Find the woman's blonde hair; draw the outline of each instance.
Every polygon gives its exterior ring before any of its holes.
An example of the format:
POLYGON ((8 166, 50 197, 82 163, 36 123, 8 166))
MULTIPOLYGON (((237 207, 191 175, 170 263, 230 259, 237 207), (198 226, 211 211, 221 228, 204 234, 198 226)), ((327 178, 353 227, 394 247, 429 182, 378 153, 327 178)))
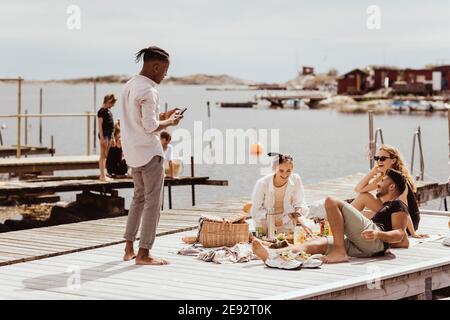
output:
POLYGON ((117 136, 120 136, 120 124, 119 120, 115 123, 113 133, 114 138, 117 138, 117 136))
POLYGON ((118 100, 116 99, 114 94, 109 94, 105 96, 104 99, 103 103, 107 103, 110 102, 114 103, 118 100))
POLYGON ((409 185, 413 192, 416 192, 416 187, 414 181, 414 180, 411 175, 409 170, 406 165, 402 155, 398 149, 397 148, 390 145, 382 144, 379 149, 380 150, 387 152, 391 158, 396 160, 392 165, 392 169, 396 170, 402 173, 405 178, 408 185, 409 185))

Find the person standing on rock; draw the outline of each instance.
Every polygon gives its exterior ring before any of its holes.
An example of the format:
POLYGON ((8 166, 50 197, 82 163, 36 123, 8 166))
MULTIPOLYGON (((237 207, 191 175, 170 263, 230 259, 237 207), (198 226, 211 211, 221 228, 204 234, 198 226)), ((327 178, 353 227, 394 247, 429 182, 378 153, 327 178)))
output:
POLYGON ((122 96, 122 103, 120 107, 122 144, 123 152, 127 163, 132 169, 132 174, 134 185, 134 193, 128 216, 124 237, 126 241, 124 260, 128 261, 135 258, 138 265, 161 265, 168 264, 167 260, 156 258, 150 254, 155 239, 157 226, 159 222, 161 203, 161 191, 163 186, 164 172, 163 166, 164 162, 164 153, 160 141, 160 131, 168 127, 177 125, 183 117, 176 108, 164 113, 160 112, 159 94, 156 87, 165 77, 170 64, 169 54, 164 50, 154 46, 143 49, 136 53, 136 62, 143 60, 143 66, 140 73, 132 77, 125 85, 122 96), (139 248, 136 256, 133 244, 141 224, 139 248))

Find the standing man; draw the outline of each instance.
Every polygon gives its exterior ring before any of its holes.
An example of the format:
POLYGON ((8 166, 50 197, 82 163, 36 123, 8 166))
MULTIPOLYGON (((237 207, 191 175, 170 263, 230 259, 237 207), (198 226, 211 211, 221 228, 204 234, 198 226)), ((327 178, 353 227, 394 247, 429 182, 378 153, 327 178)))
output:
POLYGON ((143 59, 143 66, 140 73, 134 76, 126 83, 122 97, 122 102, 120 110, 122 143, 123 151, 126 161, 131 168, 134 185, 134 194, 128 216, 124 237, 126 241, 125 253, 123 259, 127 261, 136 258, 136 265, 160 265, 169 264, 166 260, 153 257, 150 253, 155 240, 156 230, 160 218, 161 198, 161 192, 163 185, 164 173, 163 169, 164 155, 159 136, 161 130, 178 124, 182 117, 175 108, 165 113, 160 113, 159 95, 156 86, 165 78, 170 63, 169 54, 161 48, 152 46, 141 50, 136 54, 136 63, 143 59), (142 221, 139 248, 137 255, 135 254, 133 244, 142 221))

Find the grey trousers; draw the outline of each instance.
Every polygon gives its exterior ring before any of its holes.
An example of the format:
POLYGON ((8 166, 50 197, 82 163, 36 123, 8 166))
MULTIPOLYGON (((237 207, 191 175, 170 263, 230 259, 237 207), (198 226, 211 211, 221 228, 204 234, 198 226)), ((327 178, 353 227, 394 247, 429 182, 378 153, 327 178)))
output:
POLYGON ((157 226, 160 218, 161 200, 161 192, 163 185, 164 177, 163 162, 163 158, 159 156, 154 156, 149 163, 141 167, 136 168, 132 168, 132 174, 134 185, 134 193, 128 216, 124 238, 129 241, 135 241, 137 233, 141 224, 140 240, 139 247, 145 249, 151 249, 155 239, 157 226))

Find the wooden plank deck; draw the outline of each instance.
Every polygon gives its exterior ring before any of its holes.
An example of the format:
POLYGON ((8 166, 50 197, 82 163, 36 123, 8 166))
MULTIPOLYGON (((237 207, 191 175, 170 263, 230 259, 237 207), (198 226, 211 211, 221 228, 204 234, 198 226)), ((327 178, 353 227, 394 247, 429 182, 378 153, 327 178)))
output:
MULTIPOLYGON (((49 299, 115 299, 119 298, 174 299, 257 299, 261 298, 290 299, 390 298, 394 299, 424 293, 424 280, 431 277, 434 289, 450 285, 450 250, 437 241, 423 243, 406 250, 394 250, 396 259, 352 259, 350 263, 324 266, 320 269, 289 272, 265 268, 260 261, 234 265, 218 265, 202 262, 190 257, 179 256, 174 253, 184 245, 180 240, 187 230, 194 234, 198 218, 203 212, 225 216, 241 211, 242 205, 250 199, 243 197, 201 205, 187 209, 163 211, 157 232, 158 236, 154 253, 172 261, 172 265, 159 268, 144 268, 120 261, 123 249, 122 236, 125 227, 126 217, 111 218, 57 226, 4 233, 0 234, 0 298, 49 299), (80 291, 67 288, 65 284, 71 275, 68 267, 81 267, 82 285, 80 291), (372 281, 374 270, 380 278, 382 289, 368 291, 366 283, 372 281)), ((312 202, 330 195, 349 200, 355 196, 352 189, 362 175, 358 174, 304 187, 308 202, 312 202)), ((435 234, 445 234, 448 230, 448 217, 429 215, 423 215, 420 232, 435 234)))
POLYGON ((90 156, 64 156, 42 157, 25 158, 15 159, 0 159, 0 173, 12 173, 45 172, 63 170, 78 170, 97 169, 98 167, 99 155, 92 155, 90 156))
MULTIPOLYGON (((126 221, 126 217, 117 217, 49 227, 9 232, 0 234, 0 266, 8 264, 44 258, 57 255, 111 245, 123 242, 122 236, 126 221), (31 236, 35 240, 32 245, 27 241, 31 236)), ((160 224, 157 232, 158 236, 192 229, 196 227, 199 216, 204 213, 211 213, 221 215, 233 214, 241 211, 244 204, 249 201, 249 197, 243 197, 208 203, 187 209, 169 210, 163 210, 161 217, 160 224)), ((362 174, 358 174, 328 181, 317 184, 304 186, 308 203, 322 199, 329 195, 344 199, 352 199, 356 194, 351 190, 362 174)))
MULTIPOLYGON (((450 248, 443 246, 439 241, 435 241, 418 244, 408 249, 400 249, 394 250, 396 257, 392 259, 353 259, 348 263, 332 265, 325 265, 318 269, 291 271, 278 270, 265 267, 261 261, 252 261, 248 263, 219 265, 200 261, 192 257, 176 255, 177 250, 184 246, 179 239, 193 231, 162 236, 157 239, 153 253, 171 261, 171 265, 160 267, 137 266, 132 262, 120 261, 124 245, 115 245, 28 262, 0 267, 0 298, 11 299, 192 299, 293 299, 313 298, 395 299, 419 294, 425 292, 425 279, 431 277, 432 288, 436 289, 450 285, 450 248), (76 273, 80 275, 80 287, 74 286, 73 280, 76 273), (380 279, 380 285, 378 290, 373 278, 380 279), (375 288, 369 289, 368 283, 373 283, 375 288)), ((424 216, 421 231, 435 234, 448 231, 448 217, 424 216)))
MULTIPOLYGON (((127 216, 121 217, 93 220, 83 222, 46 227, 0 233, 0 266, 39 259, 111 245, 125 242, 123 239, 127 216)), ((167 235, 172 233, 195 229, 197 226, 199 217, 203 211, 182 209, 183 210, 166 210, 162 211, 159 225, 157 229, 157 236, 167 235)), ((240 210, 223 210, 217 209, 207 211, 219 216, 227 216, 234 213, 240 212, 240 210)))

